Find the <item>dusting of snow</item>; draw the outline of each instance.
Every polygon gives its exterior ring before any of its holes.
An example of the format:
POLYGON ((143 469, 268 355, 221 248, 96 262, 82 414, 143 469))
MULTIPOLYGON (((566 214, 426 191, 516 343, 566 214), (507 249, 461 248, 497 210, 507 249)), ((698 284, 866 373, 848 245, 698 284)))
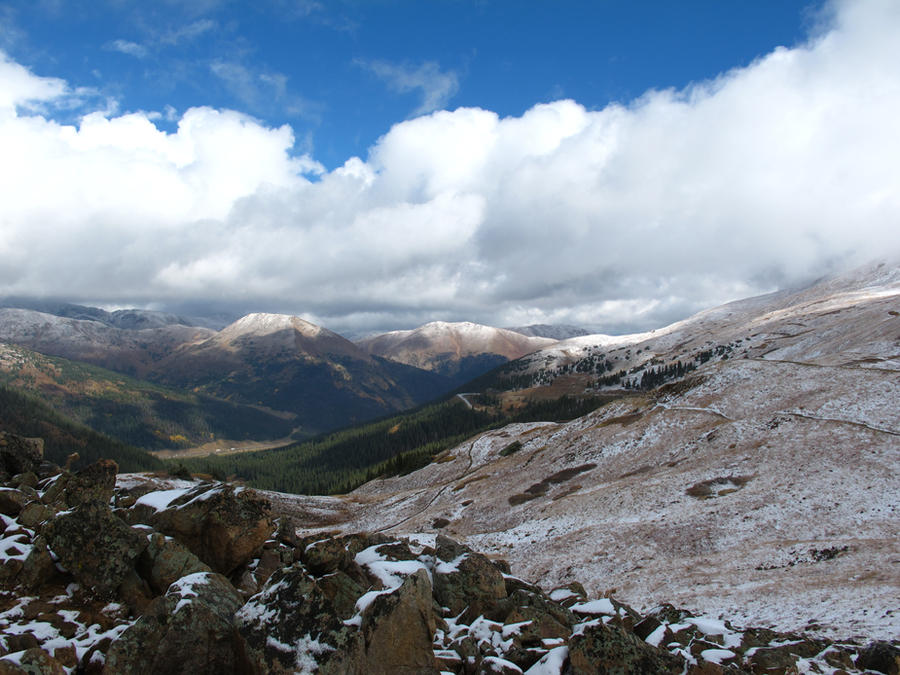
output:
POLYGON ((148 493, 138 498, 135 505, 142 505, 150 507, 156 511, 160 511, 165 509, 176 499, 182 496, 188 492, 188 488, 173 489, 157 491, 148 493))

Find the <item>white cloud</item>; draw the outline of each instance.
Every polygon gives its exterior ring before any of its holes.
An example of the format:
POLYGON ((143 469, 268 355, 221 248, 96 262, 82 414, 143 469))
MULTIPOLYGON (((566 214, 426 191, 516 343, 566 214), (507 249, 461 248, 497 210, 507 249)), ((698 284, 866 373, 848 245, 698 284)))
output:
POLYGON ((110 50, 115 51, 141 59, 146 57, 148 55, 148 51, 146 47, 140 44, 122 39, 117 39, 107 44, 106 48, 110 50))
POLYGON ((437 63, 429 61, 416 67, 405 64, 394 64, 381 60, 366 61, 357 59, 356 64, 370 71, 386 83, 391 90, 401 93, 420 91, 422 98, 421 104, 413 111, 413 116, 429 113, 445 107, 457 92, 459 88, 458 77, 454 71, 443 72, 437 63))
POLYGON ((287 76, 280 73, 262 72, 239 63, 218 60, 210 64, 210 70, 222 83, 227 90, 249 108, 254 111, 263 111, 270 108, 274 101, 281 112, 293 116, 317 120, 319 115, 317 110, 318 106, 289 91, 287 76))
MULTIPOLYGON (((73 95, 66 82, 34 75, 4 57, 0 62, 0 219, 0 295, 42 293, 121 304, 189 299, 305 313, 336 329, 407 326, 434 318, 469 319, 502 325, 548 322, 598 325, 608 330, 649 328, 709 305, 824 273, 831 264, 899 253, 900 117, 900 5, 890 0, 836 3, 830 24, 808 44, 777 50, 752 64, 682 91, 650 91, 637 101, 592 112, 568 100, 535 106, 520 117, 503 118, 480 108, 441 111, 397 124, 362 158, 327 173, 308 156, 297 157, 291 128, 272 129, 240 113, 195 107, 182 113, 175 133, 161 132, 145 114, 89 114, 76 127, 60 125, 34 112, 73 95)), ((279 88, 278 78, 256 85, 279 88)))
POLYGON ((191 41, 206 33, 216 30, 219 25, 214 20, 208 19, 200 19, 175 29, 171 29, 160 36, 158 40, 160 44, 172 46, 182 43, 186 41, 191 41))

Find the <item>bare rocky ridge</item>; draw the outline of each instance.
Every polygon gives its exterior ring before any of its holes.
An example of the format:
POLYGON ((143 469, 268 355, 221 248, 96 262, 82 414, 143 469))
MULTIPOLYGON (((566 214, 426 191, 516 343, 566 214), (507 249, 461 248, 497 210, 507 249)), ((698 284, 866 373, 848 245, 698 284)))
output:
POLYGON ((765 625, 781 630, 809 630, 824 636, 855 635, 890 638, 900 634, 900 542, 900 486, 895 479, 900 451, 900 268, 883 264, 824 281, 807 289, 733 303, 652 333, 623 337, 593 336, 566 341, 514 364, 537 380, 581 376, 585 387, 607 389, 596 374, 574 368, 591 357, 625 371, 629 381, 639 382, 645 372, 681 361, 697 367, 655 389, 629 390, 631 395, 568 424, 521 424, 485 434, 448 452, 440 461, 409 475, 371 482, 345 497, 285 499, 285 506, 308 514, 308 531, 444 532, 482 551, 508 559, 517 573, 548 588, 578 579, 592 595, 609 591, 642 611, 667 601, 713 617, 727 616, 740 625, 765 625))
POLYGON ((39 442, 3 434, 0 449, 0 673, 135 673, 161 672, 203 674, 253 673, 418 674, 529 673, 533 675, 584 675, 601 672, 703 675, 711 673, 896 672, 900 659, 898 643, 826 640, 759 629, 738 630, 727 621, 707 619, 666 604, 643 615, 610 597, 589 600, 578 582, 546 592, 512 574, 507 562, 490 558, 441 535, 400 538, 373 533, 298 538, 294 522, 275 519, 271 504, 257 492, 228 484, 133 475, 116 478, 114 462, 102 460, 74 474, 42 461, 39 442))

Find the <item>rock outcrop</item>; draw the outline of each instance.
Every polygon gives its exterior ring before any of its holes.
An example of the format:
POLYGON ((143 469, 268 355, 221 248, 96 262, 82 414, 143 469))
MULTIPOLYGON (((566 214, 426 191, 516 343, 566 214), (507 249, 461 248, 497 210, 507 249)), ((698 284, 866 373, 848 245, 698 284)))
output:
POLYGON ((897 673, 900 655, 897 642, 833 642, 763 629, 738 630, 730 624, 666 606, 643 615, 609 597, 590 600, 577 582, 548 592, 511 575, 508 565, 443 536, 423 535, 400 538, 372 533, 300 539, 287 520, 277 524, 268 501, 256 492, 227 484, 146 477, 113 484, 116 465, 101 461, 74 474, 44 465, 28 440, 6 437, 4 467, 41 469, 33 481, 8 471, 0 493, 0 673, 230 673, 415 674, 532 673, 576 675, 582 673, 684 673, 699 675, 726 673, 869 672, 897 673))

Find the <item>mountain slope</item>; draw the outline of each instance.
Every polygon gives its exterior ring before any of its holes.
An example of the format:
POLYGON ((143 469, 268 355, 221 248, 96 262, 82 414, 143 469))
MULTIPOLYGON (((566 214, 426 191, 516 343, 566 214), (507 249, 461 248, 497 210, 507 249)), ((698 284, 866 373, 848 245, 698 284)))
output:
POLYGON ((263 410, 190 392, 184 392, 139 380, 86 363, 45 355, 14 345, 0 343, 0 383, 9 385, 40 399, 62 414, 99 432, 126 443, 149 450, 181 448, 205 444, 212 440, 280 439, 289 436, 293 428, 291 416, 279 416, 263 410))
POLYGON ((114 459, 122 471, 142 471, 162 469, 163 465, 161 461, 143 451, 99 433, 60 414, 42 401, 19 390, 0 384, 0 430, 28 437, 38 437, 44 440, 44 457, 51 462, 65 465, 70 454, 78 453, 79 458, 71 467, 80 468, 100 459, 114 459))
POLYGON ((579 578, 592 594, 616 588, 616 596, 643 609, 664 601, 716 616, 724 613, 740 622, 832 634, 851 633, 890 638, 900 631, 895 599, 900 593, 900 541, 900 486, 894 479, 900 465, 900 267, 874 266, 796 291, 732 303, 655 332, 638 336, 578 338, 528 358, 522 373, 537 375, 545 358, 570 372, 555 375, 599 379, 597 373, 571 373, 571 367, 592 355, 628 369, 629 380, 697 355, 695 369, 567 424, 515 424, 462 443, 439 462, 406 476, 370 482, 345 498, 295 498, 294 509, 318 514, 307 528, 404 532, 441 530, 509 560, 517 571, 549 587, 579 578))
POLYGON ((232 400, 296 414, 298 423, 310 434, 333 429, 407 408, 435 397, 450 388, 446 379, 436 374, 401 366, 386 365, 383 360, 372 357, 338 334, 296 317, 273 314, 250 314, 204 340, 181 347, 155 365, 153 375, 158 381, 232 400))
POLYGON ((526 336, 513 331, 466 322, 451 323, 438 321, 429 323, 413 330, 395 331, 361 340, 357 344, 365 351, 396 361, 452 377, 455 383, 461 384, 507 361, 515 359, 556 342, 552 339, 526 336))
POLYGON ((541 337, 550 338, 556 340, 562 340, 580 336, 589 335, 590 332, 577 326, 565 325, 532 324, 527 326, 511 327, 505 329, 532 337, 541 337))

